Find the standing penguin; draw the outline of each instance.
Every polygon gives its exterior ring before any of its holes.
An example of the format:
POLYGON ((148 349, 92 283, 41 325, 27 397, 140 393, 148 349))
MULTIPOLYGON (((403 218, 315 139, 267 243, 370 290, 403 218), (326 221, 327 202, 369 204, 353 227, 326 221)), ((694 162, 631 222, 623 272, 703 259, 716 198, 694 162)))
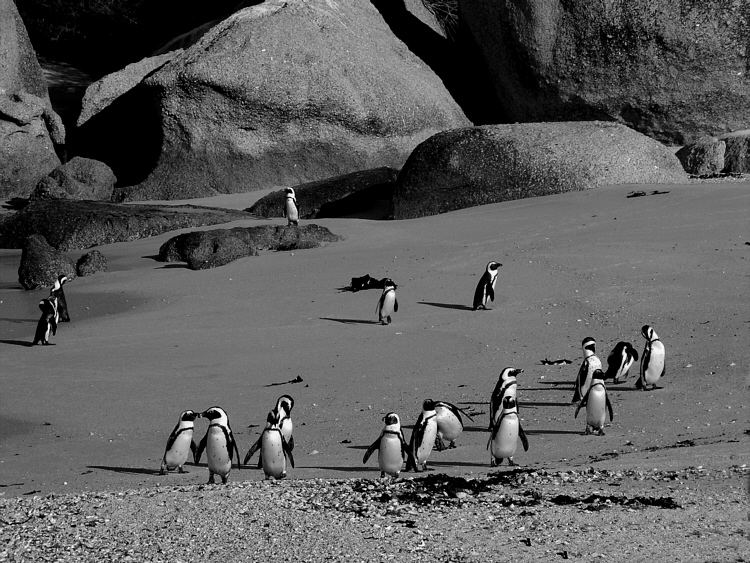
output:
POLYGON ((190 410, 186 410, 181 413, 177 424, 170 434, 164 453, 160 471, 160 475, 165 475, 168 471, 176 469, 181 473, 184 473, 183 466, 188 458, 188 452, 192 452, 194 460, 196 453, 196 445, 193 440, 194 426, 195 419, 200 417, 200 414, 190 410))
MULTIPOLYGON (((288 445, 290 451, 294 450, 294 440, 292 435, 293 429, 293 423, 290 415, 294 405, 294 399, 289 395, 283 395, 277 399, 276 405, 266 418, 273 416, 274 419, 278 418, 278 426, 282 434, 288 445)), ((259 449, 261 449, 261 453, 258 460, 258 468, 262 467, 263 462, 261 444, 261 437, 256 444, 250 448, 243 461, 243 465, 247 465, 247 463, 253 454, 259 449)))
POLYGON ((299 216, 294 188, 286 188, 286 196, 283 215, 288 221, 288 225, 298 225, 299 216))
POLYGON ((246 456, 245 464, 255 452, 260 449, 260 458, 266 479, 282 479, 286 477, 286 458, 294 468, 294 461, 292 452, 280 428, 280 420, 281 414, 275 410, 268 413, 266 426, 257 442, 251 447, 246 456))
POLYGON ((363 464, 366 464, 368 460, 375 450, 378 450, 378 462, 381 473, 381 479, 388 475, 398 479, 404 462, 408 456, 408 448, 401 428, 399 416, 395 413, 391 412, 386 415, 383 419, 385 425, 380 435, 369 447, 365 453, 363 459, 363 464))
POLYGON ((384 289, 378 301, 376 310, 377 310, 379 322, 383 325, 390 324, 391 322, 391 314, 394 312, 398 312, 398 302, 396 294, 397 285, 389 278, 387 278, 384 283, 384 289))
POLYGON ((613 419, 613 410, 604 382, 605 374, 600 369, 596 369, 592 376, 592 382, 586 394, 576 409, 575 415, 576 419, 581 408, 586 407, 586 425, 585 434, 590 434, 594 429, 599 436, 604 435, 603 429, 607 412, 609 413, 610 423, 613 419))
POLYGON ((605 375, 605 379, 612 379, 614 384, 623 383, 627 377, 629 370, 634 362, 638 360, 639 356, 637 351, 630 343, 626 342, 620 341, 615 346, 608 356, 607 361, 608 366, 605 375))
POLYGON ((595 355, 596 347, 596 343, 595 339, 591 337, 587 337, 582 342, 583 353, 584 359, 579 369, 575 383, 575 390, 571 405, 579 402, 588 390, 591 383, 591 376, 596 369, 601 369, 602 365, 600 359, 595 355))
POLYGON ((481 277, 476 288, 473 300, 473 310, 477 311, 480 307, 486 310, 488 300, 494 301, 494 290, 499 268, 503 265, 496 261, 489 261, 485 271, 481 277))
POLYGON ((439 451, 449 448, 455 448, 455 440, 459 437, 463 430, 463 422, 460 414, 465 415, 469 420, 473 421, 472 417, 464 411, 456 406, 450 403, 442 401, 436 401, 435 405, 437 432, 435 443, 435 448, 439 451), (450 442, 448 446, 445 445, 445 439, 450 442))
POLYGON ((513 456, 516 452, 518 439, 520 438, 525 452, 528 451, 528 440, 521 426, 516 405, 516 399, 507 395, 503 400, 502 411, 495 422, 487 446, 491 453, 491 466, 494 467, 501 464, 506 457, 509 465, 517 465, 513 460, 513 456))
POLYGON ((209 426, 195 453, 195 464, 199 463, 203 451, 206 450, 209 473, 209 485, 214 483, 214 475, 219 475, 225 485, 232 466, 233 454, 237 453, 237 468, 240 469, 239 458, 239 452, 225 411, 219 407, 212 407, 200 414, 201 417, 210 420, 209 426))
POLYGON ((44 345, 50 345, 49 341, 50 335, 56 335, 56 330, 58 322, 57 298, 53 296, 48 298, 42 299, 39 303, 39 308, 42 313, 38 322, 32 346, 40 343, 44 345))
POLYGON ((641 333, 647 342, 642 355, 640 367, 640 374, 639 378, 636 382, 636 388, 646 390, 650 390, 655 388, 657 383, 665 374, 665 347, 652 327, 648 325, 644 325, 641 330, 641 333))
POLYGON ((517 376, 525 370, 511 367, 505 367, 502 371, 498 378, 498 380, 491 396, 490 404, 489 423, 488 430, 491 432, 497 417, 498 413, 502 407, 504 398, 509 397, 516 399, 517 391, 517 376))
POLYGON ((409 445, 408 458, 406 470, 412 470, 416 472, 426 469, 427 465, 427 460, 433 448, 437 434, 437 415, 435 411, 435 401, 428 399, 423 402, 423 409, 418 418, 414 426, 409 445))
POLYGON ((53 286, 50 291, 50 297, 56 297, 58 305, 58 314, 60 322, 70 322, 70 319, 65 294, 62 286, 70 279, 65 275, 60 275, 53 286))

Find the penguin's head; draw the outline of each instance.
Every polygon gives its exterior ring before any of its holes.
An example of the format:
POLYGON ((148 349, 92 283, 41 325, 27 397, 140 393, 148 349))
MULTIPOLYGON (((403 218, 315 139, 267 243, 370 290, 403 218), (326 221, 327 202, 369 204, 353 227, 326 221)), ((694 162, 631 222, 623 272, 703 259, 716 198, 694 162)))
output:
POLYGON ((179 421, 191 422, 200 417, 200 413, 198 413, 192 410, 186 410, 181 413, 179 421))
POLYGON ((503 400, 503 409, 512 409, 516 407, 516 400, 514 397, 510 396, 505 396, 503 400))
POLYGON ((595 353, 596 343, 595 339, 591 337, 586 337, 582 342, 582 347, 584 351, 585 352, 589 351, 587 352, 595 353))
POLYGON ((290 197, 295 198, 295 192, 293 188, 286 188, 286 193, 287 197, 290 197))
POLYGON ((486 267, 486 271, 489 273, 492 272, 497 271, 499 267, 502 267, 502 264, 497 261, 489 261, 486 267))
POLYGON ((641 330, 641 333, 644 338, 650 342, 659 339, 653 328, 649 325, 644 325, 641 330))
POLYGON ((511 367, 505 367, 502 371, 499 377, 499 381, 505 382, 513 378, 515 378, 521 373, 523 373, 523 369, 511 367))
POLYGON ((294 405, 294 399, 289 395, 283 395, 277 399, 276 410, 278 411, 283 408, 286 412, 287 415, 290 415, 294 405))
POLYGON ((385 290, 392 289, 390 288, 395 289, 398 287, 396 283, 391 279, 386 277, 383 283, 385 290))
POLYGON ((68 276, 64 274, 62 274, 58 276, 58 281, 61 286, 69 280, 68 276))
POLYGON ((435 401, 431 399, 425 399, 423 403, 423 411, 433 411, 435 408, 435 401))
POLYGON ((220 407, 214 406, 200 413, 200 417, 205 418, 211 421, 216 421, 220 423, 226 424, 228 419, 226 412, 220 407))
POLYGON ((390 412, 383 417, 383 420, 386 426, 391 426, 393 425, 400 426, 400 420, 399 415, 393 412, 390 412))
POLYGON ((269 411, 268 416, 267 414, 266 429, 271 428, 279 425, 280 416, 277 411, 273 410, 274 411, 269 411))

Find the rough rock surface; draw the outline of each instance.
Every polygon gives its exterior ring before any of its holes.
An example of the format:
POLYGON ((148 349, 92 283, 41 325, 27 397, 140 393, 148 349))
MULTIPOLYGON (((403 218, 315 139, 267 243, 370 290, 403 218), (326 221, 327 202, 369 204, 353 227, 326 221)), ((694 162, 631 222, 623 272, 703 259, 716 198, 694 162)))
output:
POLYGON ((724 157, 724 173, 750 173, 750 130, 743 130, 719 137, 726 143, 726 149, 724 157))
POLYGON ((13 0, 0 0, 0 94, 12 94, 20 92, 28 92, 40 98, 49 103, 47 88, 40 66, 23 22, 13 0))
POLYGON ((327 228, 312 224, 300 226, 277 226, 267 225, 245 228, 220 229, 185 233, 172 238, 159 248, 158 259, 165 262, 186 261, 189 269, 196 270, 211 268, 223 265, 242 257, 258 255, 258 250, 290 250, 314 248, 327 243, 338 241, 341 237, 330 232, 327 228))
POLYGON ((27 197, 39 180, 60 164, 47 128, 45 116, 50 112, 41 98, 25 92, 7 95, 0 92, 0 197, 27 197))
POLYGON ((676 154, 684 169, 690 174, 698 176, 707 176, 719 174, 723 171, 725 164, 725 157, 726 143, 713 137, 702 137, 695 142, 681 148, 676 154))
MULTIPOLYGON (((356 172, 294 187, 300 217, 304 219, 347 216, 368 211, 385 200, 389 209, 399 170, 387 167, 356 172)), ((267 195, 257 201, 248 211, 263 217, 282 217, 286 194, 284 189, 267 195)))
POLYGON ((270 0, 233 14, 172 60, 109 108, 117 132, 108 144, 96 137, 86 155, 110 163, 122 185, 136 184, 126 196, 129 200, 186 198, 296 184, 379 166, 400 167, 418 142, 443 129, 469 125, 468 120, 443 85, 442 81, 393 34, 369 0, 270 0))
POLYGON ((461 17, 481 50, 500 106, 506 111, 506 121, 548 121, 574 119, 615 119, 655 138, 678 145, 687 144, 700 136, 716 135, 750 124, 750 83, 748 41, 750 34, 750 14, 745 0, 705 2, 662 0, 636 0, 625 2, 591 2, 587 0, 524 0, 512 2, 489 0, 460 0, 461 17))
POLYGON ((81 256, 76 263, 76 271, 78 276, 83 277, 88 276, 101 271, 106 271, 108 267, 108 263, 106 258, 99 250, 93 250, 81 256))
POLYGON ((141 205, 125 205, 101 202, 69 200, 38 200, 30 203, 23 209, 0 222, 0 248, 21 248, 26 236, 37 233, 43 235, 53 246, 62 251, 87 248, 98 245, 140 239, 176 229, 223 223, 250 218, 250 214, 240 211, 188 205, 176 206, 141 205))
POLYGON ((81 157, 75 157, 64 164, 56 168, 46 177, 42 179, 30 195, 29 199, 64 199, 97 200, 110 201, 116 181, 115 175, 107 165, 98 161, 81 157))
POLYGON ((584 122, 533 123, 485 126, 452 130, 435 135, 418 146, 400 172, 394 198, 394 217, 399 219, 430 215, 462 208, 508 200, 587 189, 606 184, 685 182, 687 177, 677 158, 662 144, 620 124, 594 121, 584 122))
POLYGON ((18 281, 27 290, 53 286, 59 275, 66 274, 71 280, 76 277, 76 269, 72 261, 59 251, 52 247, 42 235, 32 234, 25 239, 23 246, 20 264, 18 270, 18 281))

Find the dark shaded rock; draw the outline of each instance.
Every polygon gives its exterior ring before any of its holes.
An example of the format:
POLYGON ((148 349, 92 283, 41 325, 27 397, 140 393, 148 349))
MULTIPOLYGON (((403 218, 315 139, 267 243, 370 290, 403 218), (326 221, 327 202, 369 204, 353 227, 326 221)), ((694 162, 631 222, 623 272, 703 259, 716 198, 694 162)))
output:
POLYGON ((673 153, 658 142, 621 125, 610 122, 559 122, 485 126, 452 130, 435 135, 417 147, 401 171, 394 196, 394 217, 399 219, 430 215, 467 207, 509 200, 592 188, 603 184, 679 182, 687 182, 687 176, 673 153))
POLYGON ((117 134, 91 139, 99 144, 86 154, 110 164, 122 185, 138 184, 122 192, 126 200, 175 199, 254 190, 281 185, 288 186, 380 166, 400 167, 414 147, 427 137, 446 128, 469 125, 465 115, 430 68, 395 37, 369 0, 338 1, 334 9, 327 0, 270 0, 239 11, 212 28, 202 38, 97 115, 101 131, 111 122, 117 134))
POLYGON ((60 164, 46 126, 44 118, 46 108, 42 99, 27 93, 13 94, 9 96, 0 93, 0 197, 7 198, 15 196, 26 197, 34 188, 39 180, 60 164))
POLYGON ((18 271, 19 283, 27 290, 53 286, 59 275, 67 275, 72 281, 76 276, 76 269, 73 261, 51 246, 43 236, 38 234, 27 236, 23 244, 21 259, 18 271))
MULTIPOLYGON (((297 204, 302 219, 349 216, 366 213, 376 207, 386 207, 385 218, 391 214, 391 203, 396 180, 398 175, 398 170, 386 167, 356 172, 294 187, 297 204)), ((271 193, 257 201, 248 211, 263 217, 282 217, 285 198, 285 189, 271 193)))
POLYGON ((76 271, 78 276, 83 277, 88 276, 101 271, 107 271, 108 265, 106 257, 99 250, 92 250, 79 258, 76 264, 76 271))
POLYGON ((136 240, 176 229, 223 223, 250 218, 250 214, 235 210, 193 206, 125 205, 101 202, 69 200, 38 200, 29 203, 25 208, 0 222, 0 248, 20 248, 26 236, 37 233, 41 234, 54 246, 63 251, 86 248, 110 243, 136 240))
POLYGON ((690 174, 698 176, 704 176, 715 175, 721 173, 725 164, 724 160, 726 146, 725 142, 712 137, 702 137, 694 143, 682 147, 676 154, 684 169, 690 174))
POLYGON ((116 181, 115 175, 107 165, 98 161, 81 157, 75 157, 69 161, 53 170, 48 176, 42 179, 31 194, 29 199, 67 199, 90 200, 101 200, 110 201, 116 181))
POLYGON ((726 149, 724 157, 724 168, 721 172, 728 173, 750 173, 750 130, 744 130, 721 136, 720 139, 726 143, 726 149))
POLYGON ((330 232, 327 228, 312 224, 301 226, 277 226, 267 225, 245 228, 237 227, 230 229, 222 229, 185 233, 172 238, 159 248, 158 259, 165 262, 185 261, 190 269, 197 270, 221 266, 242 257, 257 255, 259 250, 271 250, 286 251, 300 249, 314 248, 330 242, 339 241, 341 237, 330 232))
POLYGON ((505 110, 505 121, 552 121, 578 119, 616 120, 657 139, 682 146, 701 136, 719 134, 746 126, 750 121, 750 77, 747 52, 750 33, 750 15, 746 0, 711 2, 660 0, 630 0, 626 2, 592 2, 588 0, 460 0, 461 18, 481 51, 493 84, 498 104, 505 110))
POLYGON ((14 94, 20 92, 28 92, 42 99, 45 103, 49 102, 46 84, 39 63, 20 15, 13 0, 0 0, 0 94, 14 94))

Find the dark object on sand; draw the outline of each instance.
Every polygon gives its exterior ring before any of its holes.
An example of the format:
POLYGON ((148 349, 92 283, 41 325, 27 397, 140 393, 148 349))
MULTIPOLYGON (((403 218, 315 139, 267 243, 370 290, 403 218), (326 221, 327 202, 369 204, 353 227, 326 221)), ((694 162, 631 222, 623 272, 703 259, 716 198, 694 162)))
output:
POLYGON ((543 365, 562 365, 571 364, 572 362, 571 360, 565 359, 550 360, 546 358, 542 360, 540 360, 540 364, 543 365))
POLYGON ((374 289, 383 289, 385 286, 386 277, 379 280, 372 277, 368 274, 365 275, 360 277, 353 277, 351 280, 351 291, 356 292, 361 290, 374 289))

